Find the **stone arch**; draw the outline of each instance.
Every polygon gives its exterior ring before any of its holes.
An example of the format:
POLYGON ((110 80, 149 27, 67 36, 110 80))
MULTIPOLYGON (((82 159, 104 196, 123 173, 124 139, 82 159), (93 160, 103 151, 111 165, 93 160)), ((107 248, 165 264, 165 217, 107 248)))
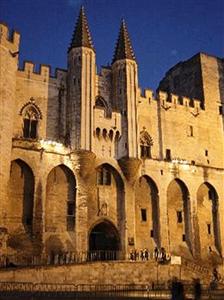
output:
POLYGON ((107 102, 103 97, 98 95, 96 98, 95 102, 95 106, 98 107, 103 108, 105 113, 106 117, 109 117, 111 114, 111 110, 107 102))
POLYGON ((22 107, 19 114, 22 115, 24 115, 26 110, 27 110, 27 108, 31 106, 34 107, 38 115, 38 118, 41 119, 42 119, 42 115, 41 111, 39 107, 31 97, 31 100, 22 106, 22 107))
POLYGON ((11 162, 10 174, 9 187, 9 199, 10 203, 9 208, 9 214, 10 224, 14 228, 18 228, 22 224, 26 232, 32 232, 33 222, 34 193, 35 181, 34 175, 32 170, 30 166, 21 159, 17 159, 11 162))
MULTIPOLYGON (((106 163, 102 164, 103 165, 98 166, 96 170, 97 174, 97 195, 98 217, 105 217, 112 221, 118 229, 120 237, 124 237, 125 231, 125 212, 124 189, 124 184, 122 179, 118 171, 112 166, 106 163)), ((121 240, 121 248, 125 247, 124 246, 124 240, 121 240)))
POLYGON ((73 173, 67 166, 63 165, 58 165, 51 170, 47 177, 46 192, 46 203, 45 214, 46 218, 45 222, 46 226, 45 230, 48 232, 74 231, 75 227, 75 221, 76 193, 76 181, 75 177, 73 173))
POLYGON ((136 242, 139 248, 150 248, 151 251, 156 246, 160 247, 160 232, 159 209, 159 195, 158 188, 155 182, 152 178, 147 175, 144 175, 140 177, 135 186, 135 204, 136 226, 136 232, 137 230, 136 238, 136 242))
POLYGON ((200 252, 202 257, 205 258, 211 257, 212 253, 214 255, 216 250, 220 255, 222 250, 221 247, 220 229, 219 214, 219 199, 218 194, 214 186, 207 182, 203 182, 199 187, 197 193, 197 213, 198 229, 196 230, 197 234, 200 252))
POLYGON ((101 134, 101 130, 98 126, 96 129, 96 136, 99 140, 101 134))
POLYGON ((114 131, 112 129, 110 130, 108 135, 110 140, 113 141, 114 133, 114 131))
POLYGON ((104 128, 102 131, 102 135, 105 140, 107 140, 108 134, 107 133, 107 129, 104 128))
POLYGON ((167 201, 168 231, 170 252, 176 254, 181 255, 192 256, 192 234, 191 221, 190 200, 190 196, 189 191, 185 183, 181 180, 176 178, 177 179, 172 180, 169 185, 167 189, 167 201))
POLYGON ((89 249, 90 251, 99 250, 118 251, 120 248, 120 239, 119 232, 115 225, 107 218, 101 218, 93 225, 91 227, 89 231, 89 249), (103 234, 101 236, 97 236, 98 232, 103 234))

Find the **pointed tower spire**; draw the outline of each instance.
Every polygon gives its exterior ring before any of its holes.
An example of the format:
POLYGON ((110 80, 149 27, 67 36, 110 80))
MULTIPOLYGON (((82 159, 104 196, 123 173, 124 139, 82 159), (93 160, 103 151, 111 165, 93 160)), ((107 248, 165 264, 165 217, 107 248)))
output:
POLYGON ((85 47, 90 48, 95 51, 94 48, 91 37, 89 29, 88 23, 83 6, 81 6, 80 12, 79 14, 73 35, 70 47, 69 46, 69 51, 73 48, 81 47, 85 47))
POLYGON ((114 54, 112 62, 112 65, 115 61, 123 59, 128 59, 135 60, 135 56, 131 43, 128 32, 127 27, 125 23, 124 19, 122 19, 118 39, 116 45, 114 54))

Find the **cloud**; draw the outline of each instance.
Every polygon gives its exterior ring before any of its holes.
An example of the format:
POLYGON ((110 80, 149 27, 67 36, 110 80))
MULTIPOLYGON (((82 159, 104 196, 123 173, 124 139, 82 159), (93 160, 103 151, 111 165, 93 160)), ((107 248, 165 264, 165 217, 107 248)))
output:
POLYGON ((80 6, 81 5, 83 1, 81 0, 67 0, 68 5, 72 7, 80 6))

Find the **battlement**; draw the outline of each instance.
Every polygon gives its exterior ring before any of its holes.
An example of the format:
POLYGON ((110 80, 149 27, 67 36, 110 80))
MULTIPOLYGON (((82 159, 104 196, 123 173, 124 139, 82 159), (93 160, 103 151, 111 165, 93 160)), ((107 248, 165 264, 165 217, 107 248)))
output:
POLYGON ((160 101, 161 105, 165 106, 168 104, 170 104, 174 106, 175 107, 179 106, 190 107, 199 110, 201 101, 197 99, 190 98, 183 96, 178 95, 171 93, 169 93, 169 94, 163 91, 158 91, 156 97, 157 100, 160 101))
POLYGON ((175 108, 179 106, 193 108, 197 110, 201 109, 201 101, 197 99, 187 97, 178 95, 171 93, 167 93, 163 91, 157 91, 156 95, 154 98, 154 93, 151 89, 147 89, 143 90, 139 89, 138 91, 140 99, 141 99, 140 103, 143 102, 148 101, 146 102, 151 103, 152 100, 159 101, 162 107, 164 107, 164 108, 173 106, 175 108))
POLYGON ((17 31, 13 30, 11 31, 8 26, 4 23, 1 22, 0 25, 0 44, 8 48, 10 48, 8 49, 14 52, 10 54, 15 54, 13 53, 19 50, 20 35, 17 31))
POLYGON ((25 77, 28 79, 41 81, 46 82, 50 81, 49 80, 49 78, 56 79, 64 80, 66 76, 67 72, 66 70, 58 68, 55 69, 55 73, 52 77, 51 72, 51 66, 43 64, 38 65, 31 61, 24 61, 23 67, 20 70, 19 68, 19 73, 21 77, 25 77))

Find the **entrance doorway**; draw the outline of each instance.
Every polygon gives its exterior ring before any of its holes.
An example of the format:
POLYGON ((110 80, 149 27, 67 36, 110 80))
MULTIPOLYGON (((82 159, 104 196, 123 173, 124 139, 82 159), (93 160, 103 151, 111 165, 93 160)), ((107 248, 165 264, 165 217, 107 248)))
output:
POLYGON ((95 226, 92 230, 89 237, 89 243, 90 259, 93 260, 115 260, 118 258, 119 242, 119 235, 117 231, 117 230, 113 224, 107 221, 103 221, 95 226))

